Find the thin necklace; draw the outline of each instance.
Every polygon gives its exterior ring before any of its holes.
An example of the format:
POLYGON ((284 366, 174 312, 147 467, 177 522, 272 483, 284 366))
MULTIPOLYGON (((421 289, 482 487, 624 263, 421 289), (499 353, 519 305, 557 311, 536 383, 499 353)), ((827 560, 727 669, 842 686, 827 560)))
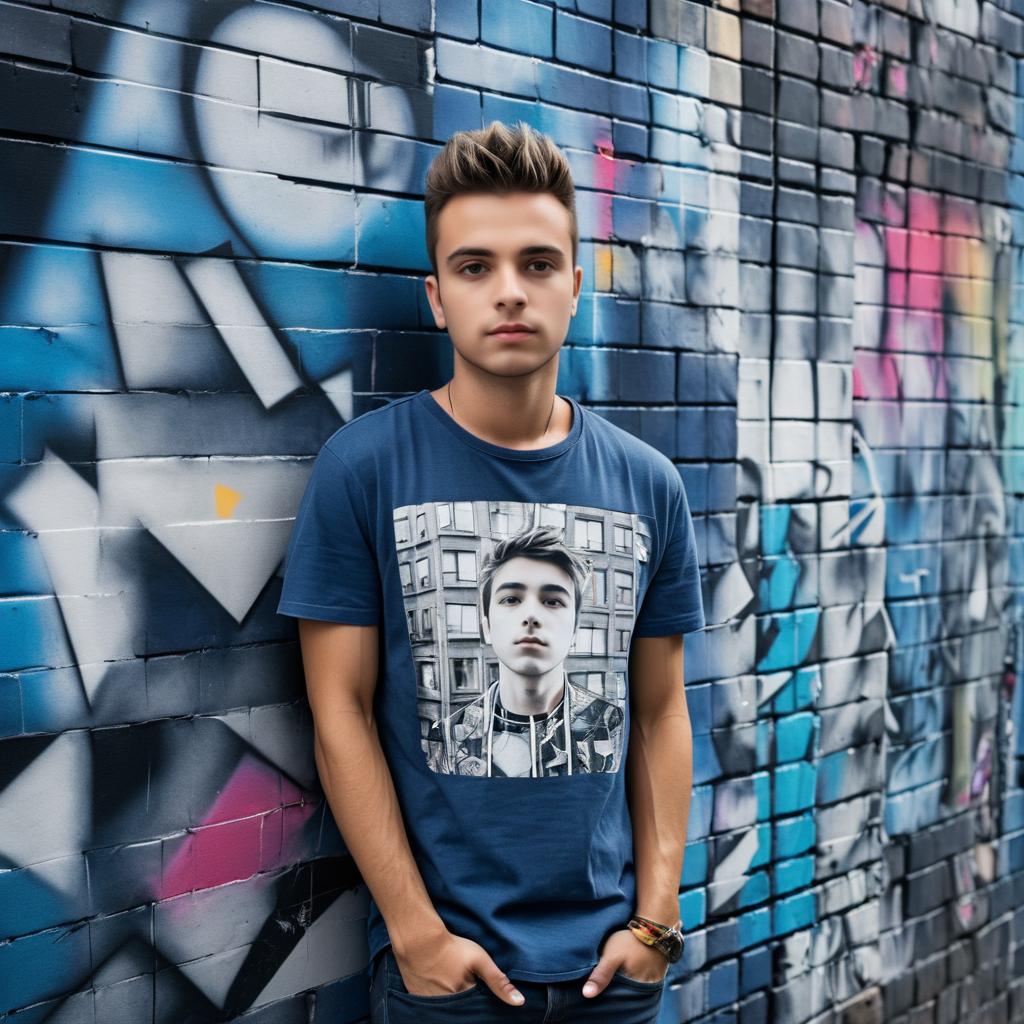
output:
MULTIPOLYGON (((553 398, 552 405, 546 425, 545 430, 541 436, 542 438, 545 437, 548 431, 553 412, 556 395, 553 398)), ((455 416, 451 398, 451 379, 448 383, 447 388, 449 403, 452 414, 452 418, 455 419, 455 416)))

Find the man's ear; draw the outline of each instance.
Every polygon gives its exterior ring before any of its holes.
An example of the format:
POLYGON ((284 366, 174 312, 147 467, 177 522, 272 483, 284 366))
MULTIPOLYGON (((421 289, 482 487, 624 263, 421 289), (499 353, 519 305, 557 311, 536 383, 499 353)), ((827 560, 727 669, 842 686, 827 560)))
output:
POLYGON ((577 265, 574 270, 574 288, 571 315, 575 316, 583 277, 583 266, 577 265))
POLYGON ((427 296, 435 322, 436 326, 441 329, 445 329, 446 323, 444 312, 441 304, 438 278, 432 274, 426 277, 424 283, 427 296))

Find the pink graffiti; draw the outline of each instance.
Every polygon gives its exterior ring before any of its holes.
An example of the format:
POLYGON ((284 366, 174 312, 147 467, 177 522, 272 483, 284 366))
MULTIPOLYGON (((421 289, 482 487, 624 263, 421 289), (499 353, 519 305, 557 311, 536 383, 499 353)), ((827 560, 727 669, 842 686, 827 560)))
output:
POLYGON ((596 221, 594 237, 607 240, 612 238, 614 233, 613 222, 612 196, 617 193, 616 182, 617 162, 615 158, 612 140, 608 136, 594 141, 597 154, 594 164, 594 194, 596 221))
POLYGON ((944 306, 957 279, 964 278, 957 261, 962 261, 968 239, 979 237, 979 212, 974 205, 912 189, 908 193, 905 207, 887 194, 870 214, 882 222, 877 228, 862 220, 857 226, 858 232, 880 233, 884 260, 881 294, 866 299, 881 308, 883 320, 876 349, 859 348, 854 351, 853 398, 901 402, 905 400, 946 400, 950 397, 945 347, 944 306))
POLYGON ((891 90, 896 94, 900 96, 906 96, 907 92, 907 74, 905 65, 893 65, 889 70, 889 81, 891 90))
POLYGON ((992 774, 993 752, 993 745, 991 737, 986 733, 979 738, 969 796, 973 798, 981 795, 992 774))
POLYGON ((870 86, 874 68, 880 63, 881 57, 875 48, 867 44, 861 44, 855 50, 853 60, 854 79, 856 87, 860 89, 868 88, 870 86))
POLYGON ((318 808, 317 797, 297 787, 282 775, 252 756, 247 756, 239 765, 199 826, 178 839, 164 842, 165 867, 156 888, 156 898, 162 899, 243 879, 288 863, 300 853, 298 835, 303 825, 318 808))

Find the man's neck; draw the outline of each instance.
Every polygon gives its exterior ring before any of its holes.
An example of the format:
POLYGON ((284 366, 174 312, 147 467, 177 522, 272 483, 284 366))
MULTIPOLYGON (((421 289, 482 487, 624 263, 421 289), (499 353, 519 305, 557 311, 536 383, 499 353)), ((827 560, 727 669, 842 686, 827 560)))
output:
POLYGON ((429 393, 447 415, 451 416, 459 425, 483 441, 503 447, 525 451, 550 447, 565 439, 572 429, 574 413, 571 401, 551 393, 521 397, 514 394, 487 393, 482 396, 476 395, 474 390, 453 380, 450 396, 448 384, 429 393))
POLYGON ((499 693, 502 706, 507 710, 516 714, 529 715, 541 715, 550 713, 561 701, 567 685, 567 677, 563 666, 560 675, 553 675, 551 685, 527 692, 517 680, 499 679, 499 693))

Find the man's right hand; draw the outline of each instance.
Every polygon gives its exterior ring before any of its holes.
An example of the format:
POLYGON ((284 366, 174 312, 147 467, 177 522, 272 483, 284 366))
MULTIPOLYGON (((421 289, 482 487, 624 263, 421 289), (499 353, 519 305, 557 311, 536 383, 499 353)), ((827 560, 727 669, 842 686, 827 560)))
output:
POLYGON ((405 945, 401 953, 392 947, 406 990, 412 995, 435 996, 462 992, 473 986, 478 976, 502 1001, 514 1006, 522 1005, 524 999, 513 983, 498 967, 484 948, 474 941, 446 931, 442 936, 424 937, 412 945, 405 945))

